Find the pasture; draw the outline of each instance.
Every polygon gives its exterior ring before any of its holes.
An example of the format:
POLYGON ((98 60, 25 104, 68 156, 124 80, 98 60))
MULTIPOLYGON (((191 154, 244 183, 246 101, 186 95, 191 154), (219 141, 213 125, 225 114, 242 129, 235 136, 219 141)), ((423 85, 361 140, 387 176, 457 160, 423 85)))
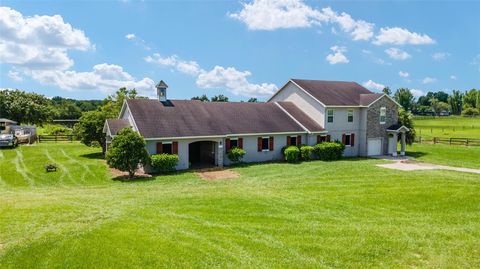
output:
POLYGON ((458 116, 438 117, 426 117, 418 116, 414 118, 414 125, 416 130, 417 136, 421 136, 423 138, 431 140, 433 137, 448 138, 480 138, 480 117, 462 117, 458 116))
MULTIPOLYGON (((405 172, 377 167, 383 160, 354 158, 333 162, 312 161, 298 164, 276 163, 241 165, 231 168, 241 176, 235 179, 210 181, 201 179, 191 170, 132 182, 113 181, 98 150, 76 143, 45 144, 0 150, 0 268, 120 268, 199 267, 203 268, 304 267, 367 268, 377 267, 414 268, 480 268, 480 177, 476 174, 437 170, 405 172), (43 165, 50 162, 58 163, 60 171, 45 173, 43 165)), ((431 161, 447 162, 450 158, 448 152, 440 151, 438 159, 428 159, 428 155, 438 155, 438 145, 422 145, 408 148, 409 152, 431 161)), ((477 152, 463 146, 464 160, 456 164, 475 167, 477 152)))

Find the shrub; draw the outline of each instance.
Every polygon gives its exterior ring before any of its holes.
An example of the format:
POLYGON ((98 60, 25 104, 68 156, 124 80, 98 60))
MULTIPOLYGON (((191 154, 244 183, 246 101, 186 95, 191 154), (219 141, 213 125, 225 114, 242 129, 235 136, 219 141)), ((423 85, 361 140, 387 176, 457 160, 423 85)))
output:
POLYGON ((313 159, 314 157, 314 147, 306 145, 300 147, 301 156, 302 160, 309 161, 313 159))
POLYGON ((129 174, 129 178, 133 178, 135 172, 138 168, 139 164, 145 165, 148 159, 148 153, 145 147, 146 145, 145 141, 141 135, 129 128, 124 128, 118 132, 116 136, 112 140, 111 144, 107 152, 106 157, 107 163, 110 167, 118 169, 122 171, 127 171, 129 174))
POLYGON ((234 163, 237 163, 242 161, 242 159, 246 153, 246 151, 242 149, 237 147, 232 147, 227 153, 227 155, 230 161, 234 163))
POLYGON ((328 161, 341 159, 345 147, 346 146, 341 143, 337 142, 323 142, 325 143, 321 143, 314 146, 314 150, 317 157, 321 160, 328 161))
POLYGON ((150 162, 152 167, 156 170, 160 172, 169 172, 174 171, 179 159, 178 155, 174 154, 159 154, 155 155, 150 156, 150 162))
POLYGON ((298 147, 294 146, 290 146, 286 148, 284 153, 285 155, 285 160, 288 162, 292 163, 300 161, 300 150, 298 147))
POLYGON ((474 116, 478 116, 480 113, 479 114, 479 109, 471 108, 473 107, 467 107, 469 108, 465 108, 462 112, 462 115, 465 116, 470 116, 470 117, 474 116))

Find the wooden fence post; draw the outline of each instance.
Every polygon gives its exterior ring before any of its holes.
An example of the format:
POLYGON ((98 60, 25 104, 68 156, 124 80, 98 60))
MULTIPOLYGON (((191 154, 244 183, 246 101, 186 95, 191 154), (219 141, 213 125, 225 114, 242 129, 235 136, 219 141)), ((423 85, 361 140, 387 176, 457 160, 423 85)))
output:
POLYGON ((469 146, 469 139, 467 137, 466 142, 466 146, 469 146))

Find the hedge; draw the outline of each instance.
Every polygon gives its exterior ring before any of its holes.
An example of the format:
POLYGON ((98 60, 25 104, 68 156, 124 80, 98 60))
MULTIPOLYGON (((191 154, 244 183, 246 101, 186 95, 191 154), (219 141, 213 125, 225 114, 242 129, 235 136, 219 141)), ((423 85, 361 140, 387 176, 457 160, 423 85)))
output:
POLYGON ((306 145, 304 145, 300 147, 301 156, 302 160, 306 161, 310 161, 310 160, 314 159, 314 147, 306 145))
POLYGON ((301 161, 300 160, 300 150, 298 147, 294 146, 290 146, 286 148, 284 152, 285 158, 286 161, 292 163, 301 161))
POLYGON ((242 161, 242 159, 246 153, 246 151, 237 147, 232 147, 227 153, 227 155, 230 161, 234 163, 237 163, 242 161))
POLYGON ((316 155, 318 159, 326 161, 337 160, 342 158, 343 152, 346 146, 341 143, 337 142, 324 142, 314 146, 314 150, 316 155))
POLYGON ((160 172, 169 172, 174 171, 179 159, 178 155, 174 154, 159 154, 155 155, 150 156, 150 163, 152 167, 156 170, 160 172))

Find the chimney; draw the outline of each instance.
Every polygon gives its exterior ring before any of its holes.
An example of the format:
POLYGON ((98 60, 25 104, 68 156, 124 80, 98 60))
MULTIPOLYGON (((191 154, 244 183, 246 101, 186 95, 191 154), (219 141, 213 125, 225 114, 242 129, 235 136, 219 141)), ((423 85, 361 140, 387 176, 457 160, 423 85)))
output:
POLYGON ((162 102, 167 101, 167 91, 168 85, 162 80, 156 85, 157 93, 158 100, 162 102))

